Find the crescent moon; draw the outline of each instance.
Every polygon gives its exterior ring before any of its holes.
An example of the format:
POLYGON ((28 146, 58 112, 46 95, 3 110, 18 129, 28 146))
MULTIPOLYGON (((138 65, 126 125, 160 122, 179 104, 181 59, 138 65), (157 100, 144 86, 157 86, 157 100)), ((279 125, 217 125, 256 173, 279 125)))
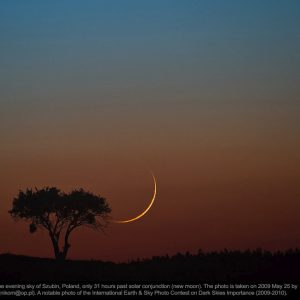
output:
POLYGON ((150 203, 144 211, 137 216, 133 218, 126 220, 115 220, 112 222, 122 224, 132 222, 137 220, 141 218, 149 211, 153 204, 154 203, 157 191, 157 186, 155 177, 153 173, 151 172, 152 177, 153 179, 154 185, 154 189, 153 196, 150 203))

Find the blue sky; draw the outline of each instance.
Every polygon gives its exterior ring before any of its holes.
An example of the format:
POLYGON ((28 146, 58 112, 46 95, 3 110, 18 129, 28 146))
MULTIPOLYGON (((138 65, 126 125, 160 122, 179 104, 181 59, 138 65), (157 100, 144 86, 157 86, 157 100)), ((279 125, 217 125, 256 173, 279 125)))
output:
MULTIPOLYGON (((107 90, 106 98, 112 102, 111 89, 135 88, 145 94, 158 89, 170 99, 178 100, 169 90, 176 89, 179 85, 186 100, 198 98, 200 86, 205 99, 214 87, 226 93, 234 91, 237 84, 241 85, 241 89, 267 93, 276 98, 278 93, 292 93, 299 75, 299 50, 300 5, 298 1, 134 1, 1 1, 0 19, 1 49, 0 55, 2 102, 6 98, 10 98, 10 91, 14 94, 14 101, 31 101, 28 97, 18 97, 18 92, 26 96, 26 91, 35 88, 52 90, 54 100, 61 101, 59 95, 67 93, 71 86, 80 86, 82 94, 92 91, 97 94, 107 90), (263 79, 265 87, 260 86, 263 79)), ((37 91, 37 95, 30 95, 32 99, 36 97, 42 98, 42 93, 37 91)), ((68 101, 75 96, 71 93, 64 101, 68 101)), ((295 102, 293 96, 284 101, 295 102)), ((159 102, 164 102, 159 95, 155 95, 159 102)), ((212 98, 221 100, 217 94, 212 98)))

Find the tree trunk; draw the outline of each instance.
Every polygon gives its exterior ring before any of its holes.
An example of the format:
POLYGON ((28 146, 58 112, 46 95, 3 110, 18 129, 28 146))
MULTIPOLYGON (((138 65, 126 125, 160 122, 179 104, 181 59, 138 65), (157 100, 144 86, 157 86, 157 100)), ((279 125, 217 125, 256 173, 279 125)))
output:
POLYGON ((60 262, 65 261, 66 257, 67 256, 63 253, 65 252, 60 251, 58 254, 58 256, 56 258, 57 261, 62 261, 60 262))
POLYGON ((56 260, 60 260, 61 258, 61 253, 59 249, 59 245, 57 240, 55 238, 51 233, 49 233, 52 243, 54 251, 54 253, 56 260))
POLYGON ((65 261, 68 253, 68 251, 71 245, 68 243, 70 232, 71 234, 72 228, 71 230, 67 230, 67 231, 65 234, 64 241, 64 245, 61 252, 59 245, 59 240, 55 238, 55 237, 50 231, 49 233, 53 246, 54 251, 55 259, 59 261, 65 261))
POLYGON ((71 245, 68 242, 69 236, 72 230, 68 230, 65 235, 64 241, 64 245, 62 253, 61 253, 64 260, 65 260, 69 249, 71 245))

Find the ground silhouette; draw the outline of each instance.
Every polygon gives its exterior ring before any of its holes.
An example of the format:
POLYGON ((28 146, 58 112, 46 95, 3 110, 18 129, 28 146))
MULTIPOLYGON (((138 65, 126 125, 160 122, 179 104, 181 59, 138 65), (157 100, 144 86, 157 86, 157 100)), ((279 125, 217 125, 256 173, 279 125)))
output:
POLYGON ((198 281, 213 282, 273 282, 295 282, 299 281, 300 275, 300 250, 298 249, 272 253, 258 249, 253 251, 229 251, 225 249, 224 251, 204 253, 200 251, 195 256, 188 253, 171 256, 156 256, 149 259, 140 259, 126 263, 119 263, 96 261, 86 261, 74 260, 58 261, 53 259, 22 256, 7 254, 0 255, 0 282, 25 282, 56 281, 54 282, 73 281, 129 281, 136 282, 157 281, 161 282, 173 281, 200 282, 198 281))

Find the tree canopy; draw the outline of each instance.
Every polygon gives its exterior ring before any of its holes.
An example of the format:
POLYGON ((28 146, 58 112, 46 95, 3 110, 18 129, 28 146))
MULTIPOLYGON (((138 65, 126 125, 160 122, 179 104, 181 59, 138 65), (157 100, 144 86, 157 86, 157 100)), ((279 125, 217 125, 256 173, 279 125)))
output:
POLYGON ((29 227, 30 232, 33 233, 39 228, 43 228, 47 230, 53 245, 55 257, 58 259, 65 259, 70 247, 69 240, 70 235, 77 227, 84 226, 97 230, 102 230, 109 224, 109 214, 111 210, 105 198, 93 194, 82 189, 73 190, 69 193, 65 193, 54 187, 47 187, 40 189, 27 189, 24 191, 20 190, 18 196, 14 198, 12 208, 9 212, 15 220, 23 219, 30 222, 29 227), (60 249, 60 241, 62 241, 62 246, 60 249))

